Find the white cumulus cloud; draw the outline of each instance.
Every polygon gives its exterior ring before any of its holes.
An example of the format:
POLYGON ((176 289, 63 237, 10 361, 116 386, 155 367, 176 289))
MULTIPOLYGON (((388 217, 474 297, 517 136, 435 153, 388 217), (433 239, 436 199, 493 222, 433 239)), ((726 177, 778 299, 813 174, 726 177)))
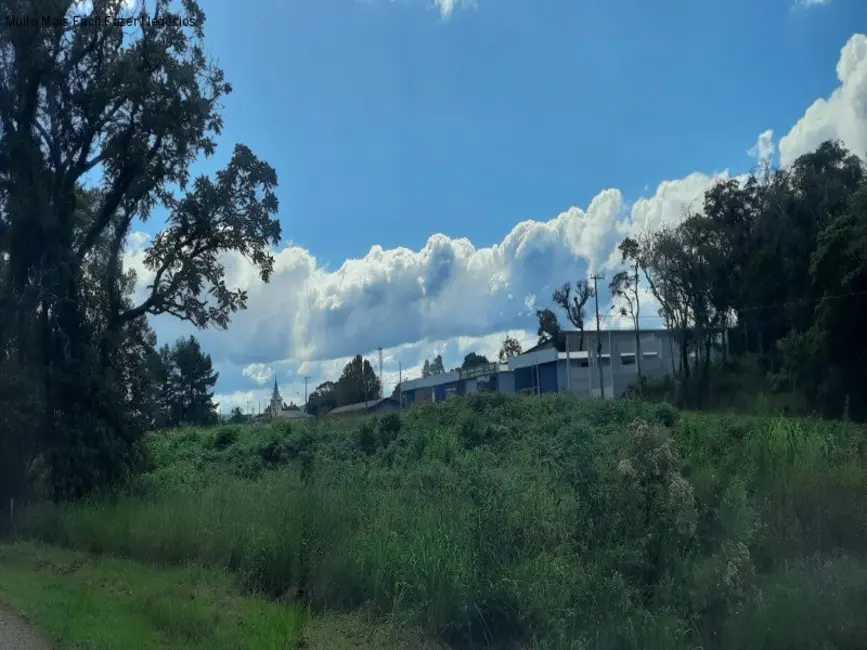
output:
POLYGON ((854 34, 842 49, 836 70, 840 84, 828 98, 817 99, 807 110, 804 115, 779 143, 780 161, 783 166, 791 164, 797 157, 815 149, 823 142, 832 139, 839 139, 851 150, 863 158, 867 156, 867 34, 854 34))
POLYGON ((252 363, 245 367, 242 373, 243 376, 249 378, 259 385, 263 385, 269 382, 274 375, 274 371, 271 367, 261 363, 252 363))
MULTIPOLYGON (((263 285, 252 267, 238 256, 226 256, 227 283, 248 291, 248 309, 234 316, 229 332, 208 330, 196 333, 220 370, 221 403, 252 399, 243 389, 252 383, 260 385, 276 376, 286 401, 303 401, 305 375, 309 392, 325 379, 336 380, 349 357, 360 352, 377 368, 376 347, 385 347, 383 377, 388 390, 396 383, 402 367, 404 377, 418 371, 424 360, 442 352, 447 367, 458 365, 467 352, 474 351, 494 357, 506 330, 519 332, 528 344, 535 336, 531 310, 549 305, 552 290, 563 282, 584 278, 594 269, 613 269, 620 264, 616 246, 625 236, 680 222, 686 213, 701 209, 704 193, 719 179, 731 177, 727 171, 711 174, 696 172, 683 178, 662 181, 651 195, 628 202, 617 188, 604 189, 584 207, 573 207, 545 221, 527 220, 514 225, 497 244, 481 248, 466 239, 434 234, 420 250, 373 246, 364 257, 346 260, 339 269, 329 270, 309 251, 291 242, 275 252, 275 267, 271 282, 263 285)), ((840 85, 828 99, 819 99, 779 142, 780 162, 784 166, 829 138, 840 138, 847 147, 863 156, 867 148, 867 36, 855 34, 843 48, 837 68, 840 85)), ((127 264, 138 271, 140 285, 146 285, 151 275, 142 265, 145 236, 136 234, 127 250, 127 264)), ((186 325, 165 316, 153 320, 162 342, 189 333, 186 325)), ((773 131, 764 131, 749 151, 758 160, 774 155, 773 131)), ((607 288, 600 285, 600 307, 608 311, 607 288)), ((642 318, 655 315, 653 304, 642 305, 642 318)), ((622 325, 614 315, 605 324, 622 325)))
POLYGON ((776 149, 773 137, 773 130, 768 129, 760 134, 755 145, 748 150, 747 154, 755 159, 757 164, 761 165, 767 162, 771 162, 775 153, 776 149))

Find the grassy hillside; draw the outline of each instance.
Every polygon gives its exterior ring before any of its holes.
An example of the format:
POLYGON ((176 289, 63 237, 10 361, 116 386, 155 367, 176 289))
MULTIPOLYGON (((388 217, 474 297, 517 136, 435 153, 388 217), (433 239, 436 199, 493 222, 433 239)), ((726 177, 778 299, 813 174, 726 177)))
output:
POLYGON ((841 423, 680 413, 666 405, 551 397, 507 397, 496 393, 415 408, 406 414, 359 421, 324 420, 304 425, 234 426, 154 433, 149 440, 154 466, 128 493, 88 504, 31 508, 17 523, 18 533, 72 548, 166 564, 195 564, 229 569, 247 590, 308 604, 315 611, 362 612, 401 627, 418 627, 449 645, 510 644, 526 648, 783 648, 867 648, 867 437, 863 428, 841 423))

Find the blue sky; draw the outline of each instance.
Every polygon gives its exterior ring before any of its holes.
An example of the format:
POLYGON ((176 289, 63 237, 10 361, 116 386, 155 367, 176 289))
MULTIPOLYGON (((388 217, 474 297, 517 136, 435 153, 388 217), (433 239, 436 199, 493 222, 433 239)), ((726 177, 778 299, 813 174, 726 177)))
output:
MULTIPOLYGON (((206 42, 236 90, 224 103, 225 130, 217 156, 196 170, 208 174, 225 164, 233 143, 241 140, 277 169, 284 237, 278 275, 268 288, 256 286, 239 263, 233 277, 251 288, 251 308, 227 332, 201 335, 220 369, 223 405, 260 398, 261 382, 276 375, 289 393, 298 393, 299 377, 310 375, 314 384, 337 373, 347 354, 386 347, 386 371, 392 375, 399 361, 412 372, 424 358, 442 350, 453 365, 470 349, 496 347, 505 329, 526 327, 531 322, 516 315, 528 304, 545 304, 552 286, 610 264, 609 252, 629 229, 671 219, 699 199, 716 173, 742 174, 757 162, 746 153, 767 130, 763 148, 776 147, 784 164, 828 136, 841 138, 861 155, 867 153, 863 108, 867 100, 867 46, 852 32, 867 16, 862 0, 830 0, 803 7, 792 0, 669 1, 481 0, 446 11, 428 0, 260 0, 253 12, 227 0, 207 0, 206 42)), ((181 325, 157 318, 157 334, 167 340, 186 331, 181 325)), ((142 230, 152 235, 160 224, 148 223, 142 230)))

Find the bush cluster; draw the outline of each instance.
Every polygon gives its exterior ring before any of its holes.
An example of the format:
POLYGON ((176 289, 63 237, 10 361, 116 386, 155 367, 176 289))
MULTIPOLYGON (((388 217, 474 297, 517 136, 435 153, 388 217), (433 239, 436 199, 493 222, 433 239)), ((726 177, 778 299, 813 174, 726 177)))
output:
POLYGON ((867 479, 864 429, 851 424, 792 419, 683 413, 667 405, 620 400, 478 395, 381 417, 352 421, 322 419, 308 424, 170 431, 149 439, 155 467, 134 493, 92 503, 30 509, 20 527, 33 536, 72 547, 165 563, 195 562, 230 568, 250 590, 303 601, 316 608, 366 611, 421 628, 454 647, 517 644, 529 648, 833 648, 844 650, 867 647, 867 479))

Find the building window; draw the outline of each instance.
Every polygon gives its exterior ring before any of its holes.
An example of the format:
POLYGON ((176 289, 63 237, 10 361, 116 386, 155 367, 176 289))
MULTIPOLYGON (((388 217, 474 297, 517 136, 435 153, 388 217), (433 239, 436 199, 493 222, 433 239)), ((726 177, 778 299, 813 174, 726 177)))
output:
POLYGON ((626 366, 635 365, 636 361, 636 357, 635 353, 621 353, 620 357, 621 365, 626 366))
POLYGON ((587 358, 582 358, 577 361, 579 367, 584 368, 590 367, 589 366, 589 359, 587 358))
POLYGON ((444 392, 445 394, 445 399, 449 399, 457 396, 457 388, 453 386, 449 387, 447 387, 444 392))
POLYGON ((651 351, 647 352, 643 352, 643 357, 648 358, 654 358, 658 357, 658 352, 654 351, 651 351))

